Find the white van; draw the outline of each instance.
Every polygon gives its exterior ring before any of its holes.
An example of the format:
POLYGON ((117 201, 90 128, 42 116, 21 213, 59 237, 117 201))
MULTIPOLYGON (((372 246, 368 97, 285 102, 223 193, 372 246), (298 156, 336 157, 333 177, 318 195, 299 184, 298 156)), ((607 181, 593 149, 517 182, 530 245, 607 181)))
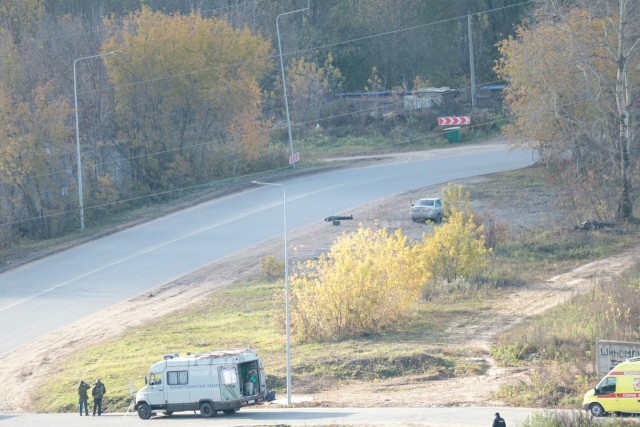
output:
POLYGON ((145 378, 146 386, 137 392, 134 407, 141 419, 148 419, 153 415, 159 413, 170 415, 175 412, 199 410, 202 417, 210 417, 221 411, 227 414, 234 413, 242 407, 264 403, 266 388, 263 361, 252 350, 225 350, 201 354, 182 356, 176 355, 164 355, 164 360, 151 366, 149 373, 145 378))

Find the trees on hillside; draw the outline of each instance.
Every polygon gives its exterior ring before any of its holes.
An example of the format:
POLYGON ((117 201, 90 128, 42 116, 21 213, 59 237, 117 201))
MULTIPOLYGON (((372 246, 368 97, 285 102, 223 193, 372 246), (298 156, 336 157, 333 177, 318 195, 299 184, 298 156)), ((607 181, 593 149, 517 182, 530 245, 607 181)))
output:
POLYGON ((640 111, 637 100, 640 95, 640 2, 627 0, 605 0, 585 1, 578 0, 571 2, 542 2, 534 23, 518 28, 517 36, 503 41, 500 45, 502 58, 495 69, 511 83, 504 96, 513 117, 512 133, 528 138, 522 142, 535 148, 544 160, 556 166, 564 182, 570 183, 577 204, 584 199, 597 219, 605 219, 614 216, 622 220, 630 219, 633 213, 632 192, 638 164, 638 120, 632 120, 640 111))
POLYGON ((265 145, 269 136, 261 125, 259 81, 271 67, 268 42, 252 34, 248 29, 240 30, 232 28, 226 20, 206 19, 195 13, 187 15, 166 15, 144 7, 139 11, 131 14, 120 23, 112 21, 113 34, 102 47, 106 51, 122 51, 109 58, 108 67, 110 80, 118 89, 116 93, 116 124, 118 131, 117 150, 131 163, 131 175, 136 193, 172 189, 177 185, 184 186, 223 176, 228 169, 235 173, 244 158, 240 153, 256 156, 261 145, 265 145), (238 152, 237 141, 230 137, 238 135, 238 129, 248 129, 251 134, 243 148, 238 152))
MULTIPOLYGON (((276 16, 309 5, 311 9, 281 18, 280 25, 292 114, 296 121, 313 121, 329 128, 335 122, 347 122, 353 115, 336 113, 336 108, 349 108, 332 96, 339 90, 363 90, 373 68, 385 88, 405 87, 419 74, 422 80, 453 85, 466 79, 467 46, 463 22, 469 1, 437 2, 427 7, 423 0, 372 1, 368 0, 276 0, 267 4, 261 1, 193 0, 128 0, 80 2, 73 0, 0 0, 0 82, 7 113, 0 118, 4 130, 12 130, 0 140, 3 167, 14 172, 0 177, 0 194, 7 199, 0 206, 0 221, 15 234, 47 237, 75 226, 78 214, 77 165, 74 128, 74 64, 77 58, 78 111, 85 212, 89 219, 126 207, 112 203, 147 196, 287 163, 283 131, 266 147, 274 123, 282 124, 284 116, 279 71, 272 67, 276 16), (18 172, 30 177, 30 185, 17 186, 18 172), (40 156, 39 166, 15 167, 17 161, 28 163, 40 156), (120 54, 97 58, 98 53, 117 49, 120 54), (266 96, 273 108, 266 108, 262 99, 266 96), (35 147, 38 153, 24 152, 35 147), (52 111, 60 116, 53 121, 52 111)), ((524 7, 501 8, 508 0, 485 0, 473 3, 472 13, 489 8, 496 10, 475 19, 475 32, 492 35, 484 40, 476 34, 478 50, 483 51, 501 31, 507 31, 524 7)), ((487 69, 489 62, 478 60, 478 70, 487 69)))
POLYGON ((71 122, 72 112, 68 98, 60 97, 62 85, 58 73, 60 60, 47 62, 50 57, 42 54, 52 48, 37 38, 43 33, 45 16, 41 0, 0 0, 0 130, 0 189, 3 199, 0 209, 0 221, 13 227, 4 226, 2 232, 2 244, 12 239, 17 233, 32 238, 49 238, 57 235, 64 229, 70 218, 65 214, 77 206, 77 188, 70 172, 75 172, 75 160, 70 155, 72 129, 71 122))
MULTIPOLYGON (((0 204, 3 241, 19 234, 42 238, 56 236, 76 222, 78 203, 73 109, 73 64, 77 58, 88 58, 77 63, 78 104, 85 206, 90 217, 110 210, 109 204, 123 199, 242 173, 254 162, 266 165, 275 150, 271 149, 268 156, 259 157, 269 135, 264 133, 270 122, 262 118, 261 89, 258 82, 272 66, 269 56, 269 43, 245 29, 234 29, 224 20, 209 20, 197 15, 169 15, 144 9, 121 19, 116 15, 104 25, 96 16, 101 11, 87 8, 77 16, 66 15, 60 5, 42 0, 0 0, 0 80, 3 113, 0 117, 3 133, 0 141, 1 195, 12 202, 0 204), (105 27, 113 37, 104 45, 123 52, 116 56, 96 58, 106 37, 105 27), (104 63, 112 59, 110 72, 116 87, 110 90, 104 63), (237 64, 233 68, 220 65, 237 64)), ((134 2, 123 2, 119 7, 128 11, 134 2)))
POLYGON ((328 8, 331 18, 326 26, 331 29, 318 35, 328 43, 346 40, 355 40, 332 49, 336 64, 348 78, 345 84, 346 90, 360 90, 366 83, 371 69, 376 66, 385 88, 406 87, 418 76, 434 85, 465 87, 469 81, 469 51, 466 14, 484 11, 491 11, 473 17, 474 43, 476 47, 476 71, 478 83, 489 83, 496 79, 491 67, 492 61, 498 57, 495 44, 507 34, 511 34, 513 22, 517 22, 530 5, 515 5, 511 2, 502 0, 482 0, 470 2, 466 0, 438 1, 408 0, 389 1, 377 0, 335 0, 331 2, 314 2, 314 8, 328 8))
POLYGON ((66 119, 71 113, 68 103, 63 100, 52 101, 48 99, 50 88, 46 86, 38 87, 33 94, 33 103, 12 100, 6 88, 0 85, 0 122, 2 130, 0 137, 0 175, 4 184, 8 186, 6 195, 12 203, 3 206, 2 219, 20 218, 25 219, 21 226, 23 234, 39 238, 50 238, 58 234, 63 229, 65 217, 59 214, 64 212, 71 202, 77 200, 75 195, 71 190, 75 187, 67 180, 61 182, 56 172, 70 167, 69 158, 64 155, 66 142, 71 135, 72 130, 66 119))
POLYGON ((328 55, 323 65, 319 66, 303 57, 298 60, 294 58, 286 68, 286 76, 291 108, 293 112, 294 120, 303 122, 322 119, 326 114, 324 106, 331 102, 332 96, 340 90, 344 79, 339 69, 334 66, 332 56, 328 55))

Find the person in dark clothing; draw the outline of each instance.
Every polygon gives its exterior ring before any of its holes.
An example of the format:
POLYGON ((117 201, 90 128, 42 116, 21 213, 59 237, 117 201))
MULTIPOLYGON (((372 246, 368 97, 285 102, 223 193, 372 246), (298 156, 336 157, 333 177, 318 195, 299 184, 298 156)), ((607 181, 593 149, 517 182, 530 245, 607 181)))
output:
POLYGON ((495 418, 492 427, 506 427, 506 423, 504 419, 502 418, 498 412, 495 413, 495 418))
POLYGON ((93 416, 97 415, 96 414, 96 407, 98 410, 98 416, 100 416, 102 411, 102 402, 104 395, 106 392, 106 388, 99 378, 97 379, 93 387, 92 392, 92 396, 94 401, 93 406, 93 416))
POLYGON ((88 416, 88 390, 90 389, 90 385, 85 382, 82 379, 78 387, 79 405, 79 413, 82 417, 83 407, 84 406, 86 416, 88 416))

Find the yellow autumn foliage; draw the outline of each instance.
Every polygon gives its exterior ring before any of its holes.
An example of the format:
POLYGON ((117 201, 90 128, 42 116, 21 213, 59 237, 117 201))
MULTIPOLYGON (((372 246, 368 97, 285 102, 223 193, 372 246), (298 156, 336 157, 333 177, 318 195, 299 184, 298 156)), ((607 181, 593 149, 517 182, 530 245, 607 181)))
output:
POLYGON ((449 282, 462 278, 469 278, 480 272, 488 263, 487 255, 492 251, 486 248, 482 225, 476 224, 473 216, 462 210, 454 210, 447 218, 446 223, 435 229, 432 235, 423 235, 423 244, 419 247, 422 254, 422 266, 435 278, 449 282))
POLYGON ((450 182, 446 187, 442 189, 442 197, 443 201, 444 217, 448 217, 452 215, 453 212, 460 211, 465 213, 465 215, 471 215, 472 213, 470 206, 470 193, 464 189, 463 185, 454 184, 450 182))
POLYGON ((468 278, 474 276, 488 264, 487 256, 491 250, 486 247, 485 242, 484 228, 476 219, 470 207, 470 193, 461 185, 450 183, 442 191, 445 216, 445 223, 440 227, 436 227, 431 234, 424 234, 422 242, 418 250, 422 251, 422 264, 424 269, 428 271, 434 279, 449 282, 462 278, 468 278))
POLYGON ((187 15, 176 14, 168 15, 145 6, 121 20, 107 19, 104 23, 113 33, 103 46, 103 50, 120 52, 104 58, 111 83, 119 88, 115 93, 115 120, 119 129, 119 137, 123 142, 117 147, 125 157, 137 159, 131 163, 136 191, 182 187, 220 177, 236 176, 250 170, 252 163, 267 151, 270 121, 262 118, 260 80, 267 76, 273 65, 272 60, 255 60, 269 57, 270 42, 246 28, 234 28, 227 19, 206 18, 195 11, 187 15))
POLYGON ((469 205, 469 194, 461 186, 449 185, 443 192, 445 202, 449 205, 447 219, 430 234, 423 234, 422 240, 410 242, 400 229, 393 232, 383 229, 359 228, 356 232, 345 234, 336 239, 327 256, 299 264, 296 272, 290 279, 291 316, 293 333, 303 340, 315 340, 320 341, 352 337, 394 329, 409 315, 419 302, 422 289, 434 280, 444 280, 448 282, 458 279, 471 277, 487 266, 490 249, 486 248, 482 226, 477 224, 469 205))
POLYGON ((341 235, 334 243, 327 255, 299 266, 299 272, 293 275, 290 281, 292 312, 292 322, 294 333, 304 339, 322 340, 343 338, 378 332, 394 327, 410 310, 418 300, 421 288, 428 278, 428 273, 420 269, 417 260, 418 252, 408 244, 407 239, 400 230, 390 234, 386 229, 375 230, 360 227, 355 233, 341 235))

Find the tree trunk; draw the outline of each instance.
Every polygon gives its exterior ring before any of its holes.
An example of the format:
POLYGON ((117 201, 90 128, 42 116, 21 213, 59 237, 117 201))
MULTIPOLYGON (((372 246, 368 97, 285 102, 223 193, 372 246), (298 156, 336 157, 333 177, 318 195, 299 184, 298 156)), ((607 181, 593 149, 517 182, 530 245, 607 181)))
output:
POLYGON ((624 42, 626 38, 626 34, 627 4, 626 0, 619 0, 618 42, 617 53, 618 58, 615 91, 616 104, 619 121, 619 134, 621 181, 621 191, 617 215, 618 219, 623 221, 627 221, 632 218, 633 208, 632 201, 630 197, 632 190, 630 153, 631 149, 630 104, 630 100, 629 91, 627 85, 628 81, 627 76, 627 55, 624 51, 624 42))

